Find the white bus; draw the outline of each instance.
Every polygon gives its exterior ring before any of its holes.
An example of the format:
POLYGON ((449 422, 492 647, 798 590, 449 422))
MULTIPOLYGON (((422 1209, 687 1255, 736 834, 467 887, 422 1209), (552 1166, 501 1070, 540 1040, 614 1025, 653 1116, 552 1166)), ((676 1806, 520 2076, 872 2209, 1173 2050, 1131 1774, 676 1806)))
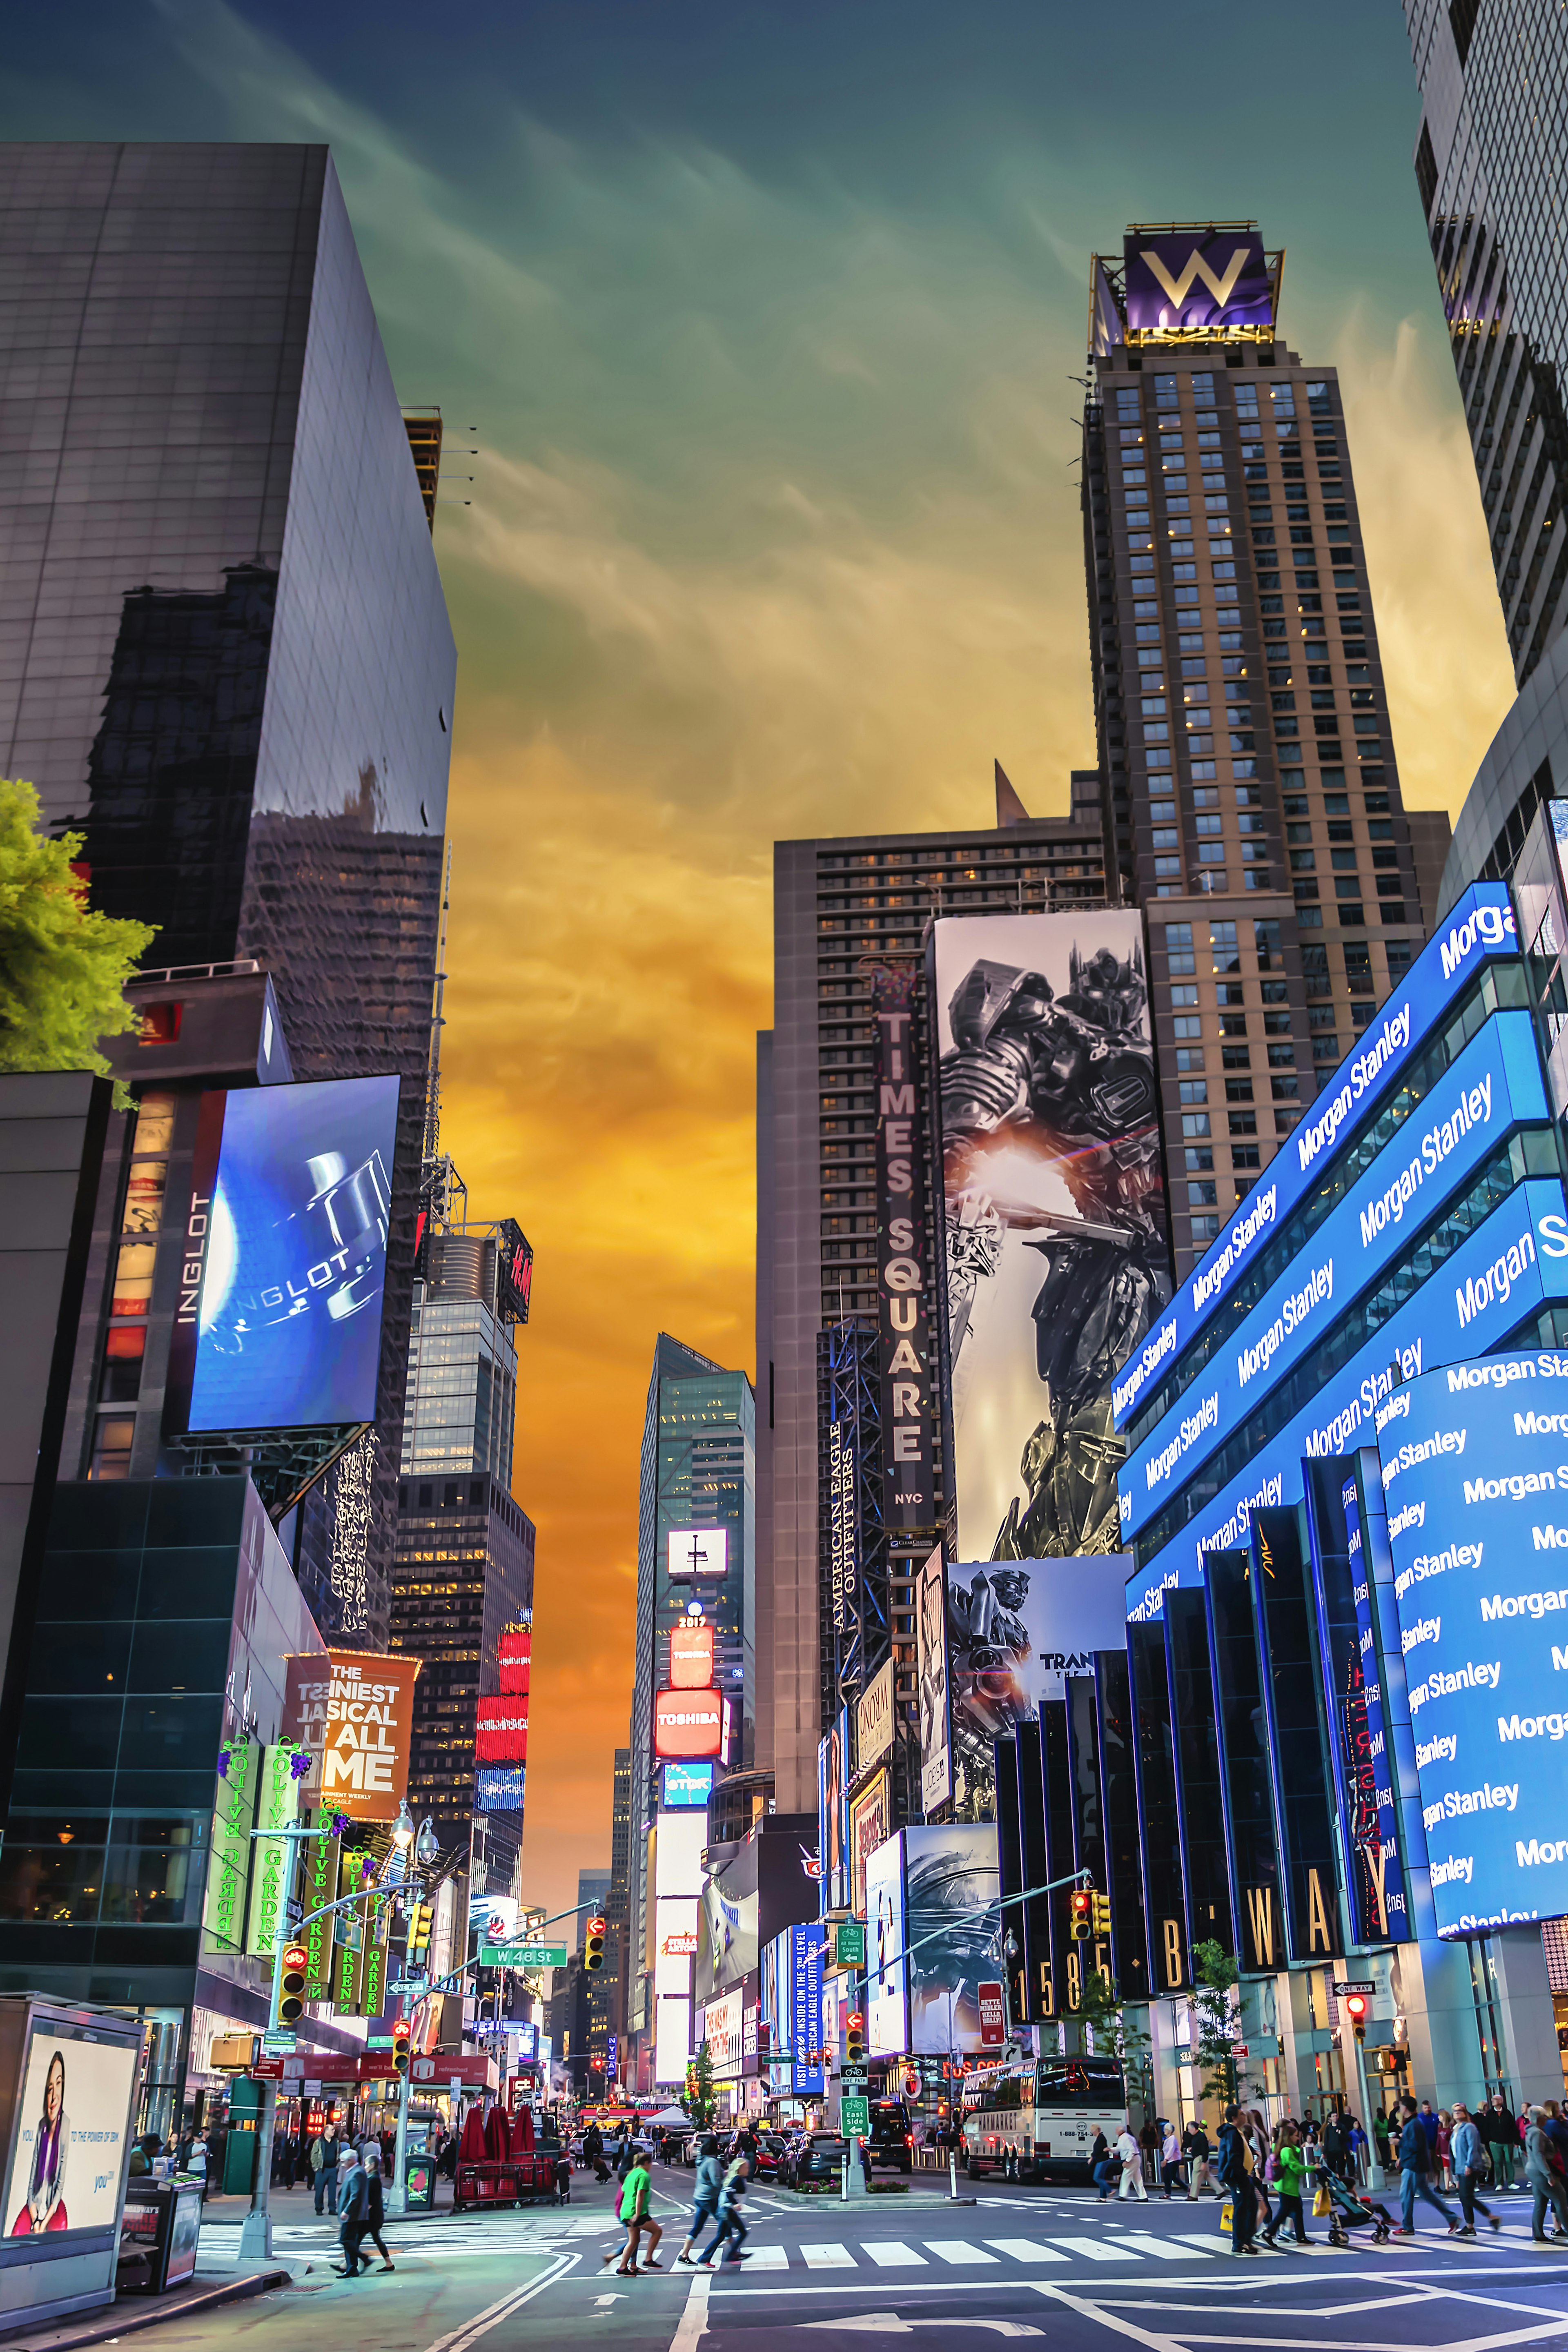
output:
POLYGON ((1111 2146, 1127 2118, 1125 2081, 1121 2068, 1110 2060, 1049 2058, 999 2070, 965 2089, 963 2133, 967 2169, 974 2177, 996 2170, 1013 2178, 1037 2181, 1049 2173, 1089 2175, 1089 2156, 1098 2133, 1111 2146))

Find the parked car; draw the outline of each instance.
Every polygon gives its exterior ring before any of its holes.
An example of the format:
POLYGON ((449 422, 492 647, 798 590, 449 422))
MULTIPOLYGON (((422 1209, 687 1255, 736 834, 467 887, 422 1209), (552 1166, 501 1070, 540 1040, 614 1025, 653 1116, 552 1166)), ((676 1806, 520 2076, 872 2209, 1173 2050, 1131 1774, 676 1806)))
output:
POLYGON ((759 2135, 754 2167, 755 2178, 777 2179, 781 2163, 788 2143, 784 2134, 766 2132, 759 2135))
POLYGON ((695 2168, 698 2159, 700 2143, 703 2135, 694 2132, 686 2134, 681 2141, 678 2159, 687 2168, 695 2168))
POLYGON ((841 2135, 823 2131, 800 2134, 786 2148, 776 2177, 780 2185, 804 2190, 838 2184, 848 2144, 841 2135))
POLYGON ((883 2097, 869 2102, 869 2129, 865 2140, 870 2168, 896 2169, 906 2174, 912 2170, 912 2127, 908 2110, 901 2099, 883 2097))

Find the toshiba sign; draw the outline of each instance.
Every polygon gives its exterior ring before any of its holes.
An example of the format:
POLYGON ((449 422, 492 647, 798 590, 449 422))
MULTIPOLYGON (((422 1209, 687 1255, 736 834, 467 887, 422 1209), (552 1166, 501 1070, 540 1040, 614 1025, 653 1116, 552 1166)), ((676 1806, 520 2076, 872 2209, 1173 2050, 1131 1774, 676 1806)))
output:
POLYGON ((655 1756, 660 1759, 690 1759, 714 1758, 721 1752, 723 1724, 722 1700, 717 1688, 679 1689, 660 1691, 655 1696, 653 1732, 655 1756))

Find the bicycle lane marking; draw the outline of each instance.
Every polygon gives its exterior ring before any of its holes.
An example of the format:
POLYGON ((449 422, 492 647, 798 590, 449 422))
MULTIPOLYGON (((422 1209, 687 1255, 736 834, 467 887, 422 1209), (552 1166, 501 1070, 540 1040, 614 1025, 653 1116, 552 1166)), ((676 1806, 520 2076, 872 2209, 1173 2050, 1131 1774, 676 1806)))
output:
POLYGON ((710 2292, 712 2283, 710 2273, 700 2269, 691 2280, 689 2292, 670 2346, 670 2352, 696 2352, 706 2329, 710 2292))
POLYGON ((552 2284, 576 2266, 580 2257, 575 2253, 558 2255, 544 2272, 458 2326, 437 2339, 427 2348, 427 2352, 463 2352, 510 2314, 523 2306, 552 2284))

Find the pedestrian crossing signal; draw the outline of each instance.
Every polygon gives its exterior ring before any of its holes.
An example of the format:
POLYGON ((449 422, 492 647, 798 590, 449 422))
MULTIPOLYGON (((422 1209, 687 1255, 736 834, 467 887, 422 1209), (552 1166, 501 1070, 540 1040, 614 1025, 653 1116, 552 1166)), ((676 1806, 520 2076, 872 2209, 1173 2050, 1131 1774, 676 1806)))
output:
POLYGON ((1092 1893, 1087 1889, 1078 1889, 1072 1893, 1069 1902, 1069 1930, 1071 1938, 1075 1941, 1087 1940, 1092 1933, 1094 1922, 1092 1893))
POLYGON ((405 2075, 409 2072, 411 2045, 411 2032, 408 2021, 400 2019, 395 2025, 393 2035, 393 2058, 396 2074, 405 2075))
POLYGON ((595 1972, 602 1969, 604 1963, 604 1949, 606 1922, 601 1915, 589 1917, 586 1926, 583 1967, 586 1972, 595 1972))

